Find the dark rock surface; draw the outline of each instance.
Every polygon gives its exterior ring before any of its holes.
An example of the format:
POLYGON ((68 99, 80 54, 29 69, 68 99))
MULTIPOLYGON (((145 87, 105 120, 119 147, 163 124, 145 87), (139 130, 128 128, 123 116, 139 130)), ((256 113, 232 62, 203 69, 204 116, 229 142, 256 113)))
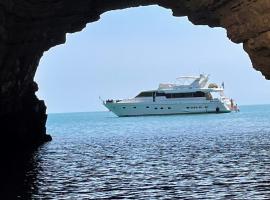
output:
POLYGON ((45 125, 47 116, 46 113, 46 107, 43 101, 38 100, 35 94, 37 87, 33 80, 40 59, 44 52, 56 45, 64 43, 66 34, 80 31, 85 27, 87 23, 97 21, 102 13, 116 9, 122 9, 130 7, 152 5, 156 4, 172 10, 174 16, 188 16, 189 20, 197 25, 207 25, 211 27, 222 27, 226 29, 229 37, 234 43, 244 43, 244 49, 249 55, 255 69, 261 71, 266 78, 270 79, 270 0, 41 0, 0 0, 0 109, 1 141, 10 145, 11 148, 15 149, 14 143, 19 144, 24 148, 30 148, 51 139, 46 133, 45 125))

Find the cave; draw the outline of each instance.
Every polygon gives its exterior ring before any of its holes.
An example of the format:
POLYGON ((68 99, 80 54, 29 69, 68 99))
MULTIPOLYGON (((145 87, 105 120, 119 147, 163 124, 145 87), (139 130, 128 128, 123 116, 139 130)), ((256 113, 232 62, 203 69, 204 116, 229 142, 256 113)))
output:
POLYGON ((50 136, 46 134, 46 122, 47 118, 45 102, 38 99, 35 93, 38 89, 38 85, 34 81, 34 77, 41 58, 44 52, 57 45, 65 43, 67 33, 72 33, 80 31, 89 23, 94 22, 100 19, 100 15, 108 11, 133 7, 156 5, 172 10, 173 16, 178 17, 187 16, 190 21, 195 25, 207 25, 210 27, 221 27, 227 30, 227 35, 230 40, 235 43, 243 43, 243 48, 248 54, 252 62, 254 69, 259 70, 266 79, 270 79, 270 2, 266 0, 175 0, 168 1, 162 0, 137 0, 133 1, 121 0, 91 0, 87 1, 83 0, 46 0, 42 1, 26 0, 0 0, 0 72, 1 93, 0 106, 1 106, 0 115, 2 139, 2 143, 8 147, 5 151, 13 151, 15 152, 36 147, 45 142, 51 140, 50 136))

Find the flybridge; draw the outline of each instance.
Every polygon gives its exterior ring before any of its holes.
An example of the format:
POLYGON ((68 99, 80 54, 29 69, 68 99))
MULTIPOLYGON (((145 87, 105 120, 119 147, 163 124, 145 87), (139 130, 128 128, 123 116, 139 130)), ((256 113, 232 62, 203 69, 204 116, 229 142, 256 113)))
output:
POLYGON ((159 86, 158 90, 175 90, 188 89, 203 88, 206 86, 209 78, 209 75, 206 75, 200 74, 200 76, 182 76, 177 78, 177 83, 173 84, 169 83, 168 84, 164 83, 159 84, 159 86))

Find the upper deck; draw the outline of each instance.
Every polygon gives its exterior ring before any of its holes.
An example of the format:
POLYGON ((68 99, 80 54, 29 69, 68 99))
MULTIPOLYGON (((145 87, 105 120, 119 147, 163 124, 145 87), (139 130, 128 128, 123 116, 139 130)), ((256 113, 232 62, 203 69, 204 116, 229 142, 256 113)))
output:
POLYGON ((205 75, 201 74, 200 76, 183 76, 176 79, 178 81, 175 83, 160 83, 159 86, 157 90, 153 90, 143 91, 145 92, 149 92, 166 93, 164 94, 171 93, 186 93, 191 92, 189 93, 200 92, 222 92, 225 90, 221 87, 220 87, 216 84, 208 84, 209 76, 210 75, 205 75))

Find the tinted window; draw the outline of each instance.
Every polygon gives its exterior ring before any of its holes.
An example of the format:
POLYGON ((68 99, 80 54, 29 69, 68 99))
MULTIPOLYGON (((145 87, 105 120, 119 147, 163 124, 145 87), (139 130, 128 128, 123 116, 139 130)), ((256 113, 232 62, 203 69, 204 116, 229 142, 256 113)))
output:
POLYGON ((205 93, 200 91, 193 93, 193 96, 196 97, 205 97, 205 93))
POLYGON ((164 95, 167 97, 165 98, 172 98, 172 94, 168 93, 164 95))
POLYGON ((142 92, 135 97, 152 97, 153 96, 153 92, 142 92))
POLYGON ((165 93, 160 92, 156 92, 156 96, 165 96, 165 93))
POLYGON ((203 92, 197 91, 199 92, 189 93, 168 93, 166 94, 166 98, 185 98, 200 97, 205 97, 205 93, 203 92))
POLYGON ((169 98, 189 98, 193 97, 192 94, 194 93, 172 93, 170 94, 166 94, 166 97, 169 98))

